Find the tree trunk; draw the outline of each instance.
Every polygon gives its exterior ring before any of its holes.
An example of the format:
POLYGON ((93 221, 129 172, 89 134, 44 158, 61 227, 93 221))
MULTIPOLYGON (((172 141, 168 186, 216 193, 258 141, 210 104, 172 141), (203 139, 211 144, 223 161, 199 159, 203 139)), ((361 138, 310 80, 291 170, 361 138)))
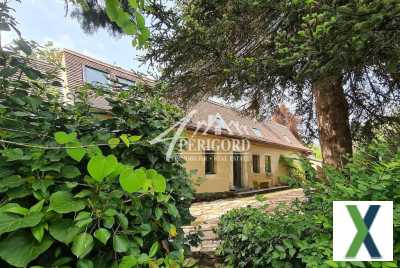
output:
POLYGON ((314 97, 318 123, 320 138, 320 144, 324 163, 339 168, 343 167, 347 163, 345 156, 352 154, 352 141, 349 123, 349 114, 347 101, 346 101, 342 85, 342 80, 340 76, 336 77, 328 77, 314 81, 313 86, 313 93, 314 97))

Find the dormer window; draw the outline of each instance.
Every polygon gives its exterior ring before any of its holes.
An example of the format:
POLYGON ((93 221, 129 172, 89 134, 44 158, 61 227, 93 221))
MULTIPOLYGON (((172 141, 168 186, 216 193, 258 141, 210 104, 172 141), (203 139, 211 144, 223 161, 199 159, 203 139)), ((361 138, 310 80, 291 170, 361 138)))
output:
POLYGON ((118 76, 116 77, 116 81, 118 85, 118 87, 119 87, 123 89, 128 89, 130 87, 135 85, 135 81, 134 81, 124 78, 118 76))
POLYGON ((93 85, 102 85, 104 86, 109 84, 109 77, 108 79, 109 74, 106 72, 93 68, 92 67, 84 66, 84 81, 93 85))
POLYGON ((224 120, 220 117, 222 116, 217 115, 215 118, 215 122, 217 126, 217 127, 223 129, 221 128, 226 128, 226 126, 224 120))
POLYGON ((261 130, 258 128, 255 127, 253 128, 252 129, 256 136, 261 137, 262 137, 261 130))

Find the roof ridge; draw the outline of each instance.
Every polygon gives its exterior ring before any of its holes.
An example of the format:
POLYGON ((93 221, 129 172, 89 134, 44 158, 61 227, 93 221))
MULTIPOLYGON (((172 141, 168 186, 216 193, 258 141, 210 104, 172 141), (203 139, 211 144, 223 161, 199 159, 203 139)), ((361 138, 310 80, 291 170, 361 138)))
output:
POLYGON ((231 110, 237 113, 243 117, 248 119, 251 120, 255 121, 259 123, 262 123, 262 121, 256 119, 256 118, 249 116, 243 114, 239 108, 236 108, 226 104, 219 103, 215 101, 207 99, 206 102, 208 102, 212 104, 217 105, 224 108, 231 110))
POLYGON ((52 63, 51 63, 48 61, 42 59, 34 58, 28 58, 28 60, 29 60, 42 63, 43 64, 52 66, 56 67, 58 66, 56 66, 52 63))
POLYGON ((233 110, 237 112, 241 112, 238 109, 226 104, 224 104, 208 99, 205 101, 215 105, 221 106, 221 107, 233 110))
POLYGON ((275 122, 271 120, 266 122, 267 123, 274 124, 275 125, 282 128, 288 128, 288 127, 282 124, 275 122))

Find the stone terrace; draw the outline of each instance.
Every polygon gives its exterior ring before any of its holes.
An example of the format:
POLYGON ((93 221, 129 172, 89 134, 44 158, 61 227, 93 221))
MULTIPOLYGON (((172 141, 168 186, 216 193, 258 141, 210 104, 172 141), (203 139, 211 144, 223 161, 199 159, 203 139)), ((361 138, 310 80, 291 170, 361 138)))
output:
POLYGON ((220 216, 232 209, 244 207, 259 207, 267 203, 269 206, 267 211, 271 211, 280 203, 289 203, 296 199, 304 200, 304 195, 302 189, 292 189, 283 191, 265 194, 261 195, 267 200, 264 202, 257 201, 255 196, 240 198, 223 199, 209 202, 199 202, 192 205, 190 209, 192 215, 196 218, 191 226, 184 227, 185 233, 189 233, 194 231, 200 227, 204 235, 202 238, 202 242, 200 246, 191 250, 194 252, 200 252, 209 253, 214 251, 218 245, 218 241, 214 230, 218 223, 220 216))

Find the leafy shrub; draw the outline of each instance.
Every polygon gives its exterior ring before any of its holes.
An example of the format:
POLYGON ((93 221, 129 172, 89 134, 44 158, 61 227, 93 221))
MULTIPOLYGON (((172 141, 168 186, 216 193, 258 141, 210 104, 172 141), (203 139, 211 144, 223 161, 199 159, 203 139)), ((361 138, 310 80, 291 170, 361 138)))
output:
POLYGON ((315 178, 316 172, 312 166, 308 159, 304 158, 281 156, 279 160, 280 165, 284 166, 287 170, 287 175, 279 176, 279 180, 281 184, 288 185, 289 187, 296 188, 301 187, 304 180, 315 178))
MULTIPOLYGON (((234 267, 360 267, 398 267, 397 263, 400 257, 400 209, 399 205, 400 197, 400 152, 392 151, 386 143, 379 141, 359 151, 343 171, 325 169, 326 176, 323 181, 317 179, 314 173, 310 171, 306 174, 314 174, 302 182, 307 201, 303 203, 296 202, 290 207, 279 207, 272 213, 266 213, 261 209, 254 209, 244 208, 231 211, 221 217, 217 232, 222 242, 219 249, 219 253, 226 258, 226 262, 234 267), (332 262, 332 202, 337 200, 361 200, 394 201, 394 238, 395 242, 394 253, 395 262, 332 262)), ((303 168, 307 171, 311 166, 307 165, 303 168)))
MULTIPOLYGON (((57 94, 53 94, 37 77, 27 77, 23 80, 11 80, 6 70, 13 71, 14 66, 6 65, 1 74, 0 115, 0 267, 110 267, 162 266, 174 267, 184 262, 184 238, 181 226, 191 221, 189 207, 194 197, 189 177, 183 166, 183 160, 176 156, 169 162, 165 158, 169 145, 166 141, 153 144, 149 142, 182 116, 180 110, 156 97, 143 98, 140 87, 118 94, 102 92, 102 97, 107 99, 111 108, 107 113, 94 110, 88 104, 93 92, 89 86, 77 91, 74 105, 62 105, 57 94)), ((1 54, 5 59, 11 55, 1 54)))

